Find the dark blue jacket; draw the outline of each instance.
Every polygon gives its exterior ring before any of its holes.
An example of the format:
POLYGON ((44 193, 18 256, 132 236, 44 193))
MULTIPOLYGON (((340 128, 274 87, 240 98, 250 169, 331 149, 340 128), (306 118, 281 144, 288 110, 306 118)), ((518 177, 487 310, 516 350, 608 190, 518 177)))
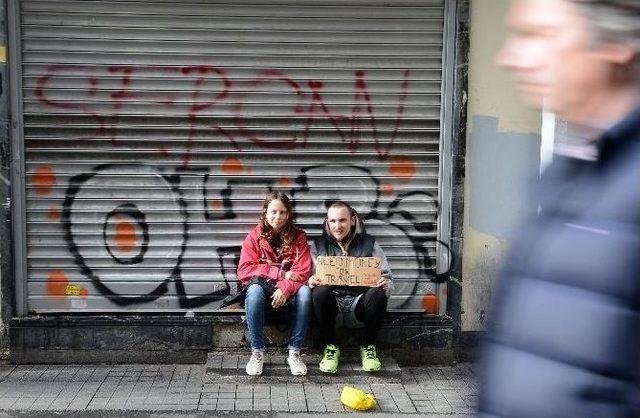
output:
POLYGON ((639 417, 640 347, 640 107, 604 134, 598 142, 599 159, 590 161, 558 157, 541 178, 540 197, 541 213, 520 231, 497 283, 493 309, 481 354, 479 407, 482 417, 639 417))

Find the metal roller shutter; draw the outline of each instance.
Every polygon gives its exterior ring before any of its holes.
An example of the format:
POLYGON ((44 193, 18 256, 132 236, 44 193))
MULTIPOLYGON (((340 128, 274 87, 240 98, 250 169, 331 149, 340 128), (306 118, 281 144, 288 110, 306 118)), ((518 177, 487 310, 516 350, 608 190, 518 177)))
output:
POLYGON ((437 241, 439 208, 440 136, 444 0, 248 0, 241 2, 191 1, 24 1, 19 2, 25 160, 27 259, 27 309, 31 312, 65 312, 213 310, 236 283, 235 265, 243 237, 257 220, 266 189, 280 189, 294 197, 299 224, 313 236, 319 233, 327 199, 339 198, 353 203, 387 253, 397 282, 390 309, 445 312, 446 285, 435 285, 437 241), (441 301, 434 305, 432 294, 441 301))

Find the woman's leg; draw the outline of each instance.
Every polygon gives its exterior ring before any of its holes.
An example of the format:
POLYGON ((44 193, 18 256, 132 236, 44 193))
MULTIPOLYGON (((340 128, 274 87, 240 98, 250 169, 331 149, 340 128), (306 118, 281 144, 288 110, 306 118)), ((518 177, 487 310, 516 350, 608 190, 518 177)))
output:
POLYGON ((316 319, 317 319, 322 341, 325 346, 330 344, 337 345, 337 341, 335 335, 335 321, 338 314, 338 307, 335 296, 330 286, 326 285, 321 285, 313 289, 312 292, 313 307, 316 319))
POLYGON ((295 303, 294 316, 291 331, 291 335, 289 343, 289 350, 301 350, 304 338, 308 325, 311 313, 312 300, 311 293, 311 289, 305 285, 300 288, 294 297, 295 297, 295 303))
POLYGON ((362 346, 366 347, 375 343, 376 336, 381 328, 384 317, 386 313, 387 305, 387 297, 385 291, 381 288, 370 288, 361 296, 357 303, 355 310, 355 315, 358 320, 364 323, 364 331, 362 341, 362 346))
POLYGON ((264 341, 265 304, 266 300, 266 296, 262 287, 258 284, 251 284, 247 289, 245 301, 246 318, 248 327, 249 335, 252 351, 264 351, 265 346, 264 341))
POLYGON ((294 304, 293 320, 291 330, 291 335, 289 343, 289 354, 287 360, 290 370, 293 375, 299 376, 307 374, 307 368, 301 358, 300 353, 307 327, 309 322, 311 311, 311 289, 305 285, 300 288, 294 297, 294 304))

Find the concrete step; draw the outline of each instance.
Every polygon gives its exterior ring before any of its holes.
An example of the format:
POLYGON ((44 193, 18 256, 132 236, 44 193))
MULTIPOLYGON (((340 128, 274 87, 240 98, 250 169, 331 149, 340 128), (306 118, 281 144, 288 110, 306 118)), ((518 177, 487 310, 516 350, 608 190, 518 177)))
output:
POLYGON ((334 383, 338 384, 353 383, 401 383, 401 370, 397 362, 391 355, 380 355, 382 369, 378 372, 366 372, 362 370, 359 356, 354 352, 346 352, 341 356, 339 371, 335 374, 329 374, 321 372, 318 367, 321 357, 319 353, 302 354, 302 358, 308 369, 308 376, 292 376, 286 363, 286 354, 276 353, 271 354, 267 352, 262 376, 247 376, 245 370, 245 365, 249 358, 249 353, 238 354, 225 352, 227 353, 209 353, 206 367, 205 382, 210 383, 230 382, 243 383, 266 383, 270 382, 293 383, 334 383))

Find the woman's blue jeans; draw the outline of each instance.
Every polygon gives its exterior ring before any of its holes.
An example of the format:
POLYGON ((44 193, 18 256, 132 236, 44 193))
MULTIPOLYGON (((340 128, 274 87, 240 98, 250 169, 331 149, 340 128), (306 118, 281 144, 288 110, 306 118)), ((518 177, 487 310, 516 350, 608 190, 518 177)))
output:
MULTIPOLYGON (((270 307, 271 301, 266 295, 262 287, 258 284, 251 284, 247 289, 245 303, 246 317, 251 345, 252 350, 264 350, 265 346, 264 339, 264 333, 265 313, 266 309, 274 309, 270 307)), ((289 342, 289 349, 301 350, 303 341, 310 318, 312 306, 311 289, 304 284, 293 297, 294 299, 293 317, 291 329, 291 334, 289 342)))

